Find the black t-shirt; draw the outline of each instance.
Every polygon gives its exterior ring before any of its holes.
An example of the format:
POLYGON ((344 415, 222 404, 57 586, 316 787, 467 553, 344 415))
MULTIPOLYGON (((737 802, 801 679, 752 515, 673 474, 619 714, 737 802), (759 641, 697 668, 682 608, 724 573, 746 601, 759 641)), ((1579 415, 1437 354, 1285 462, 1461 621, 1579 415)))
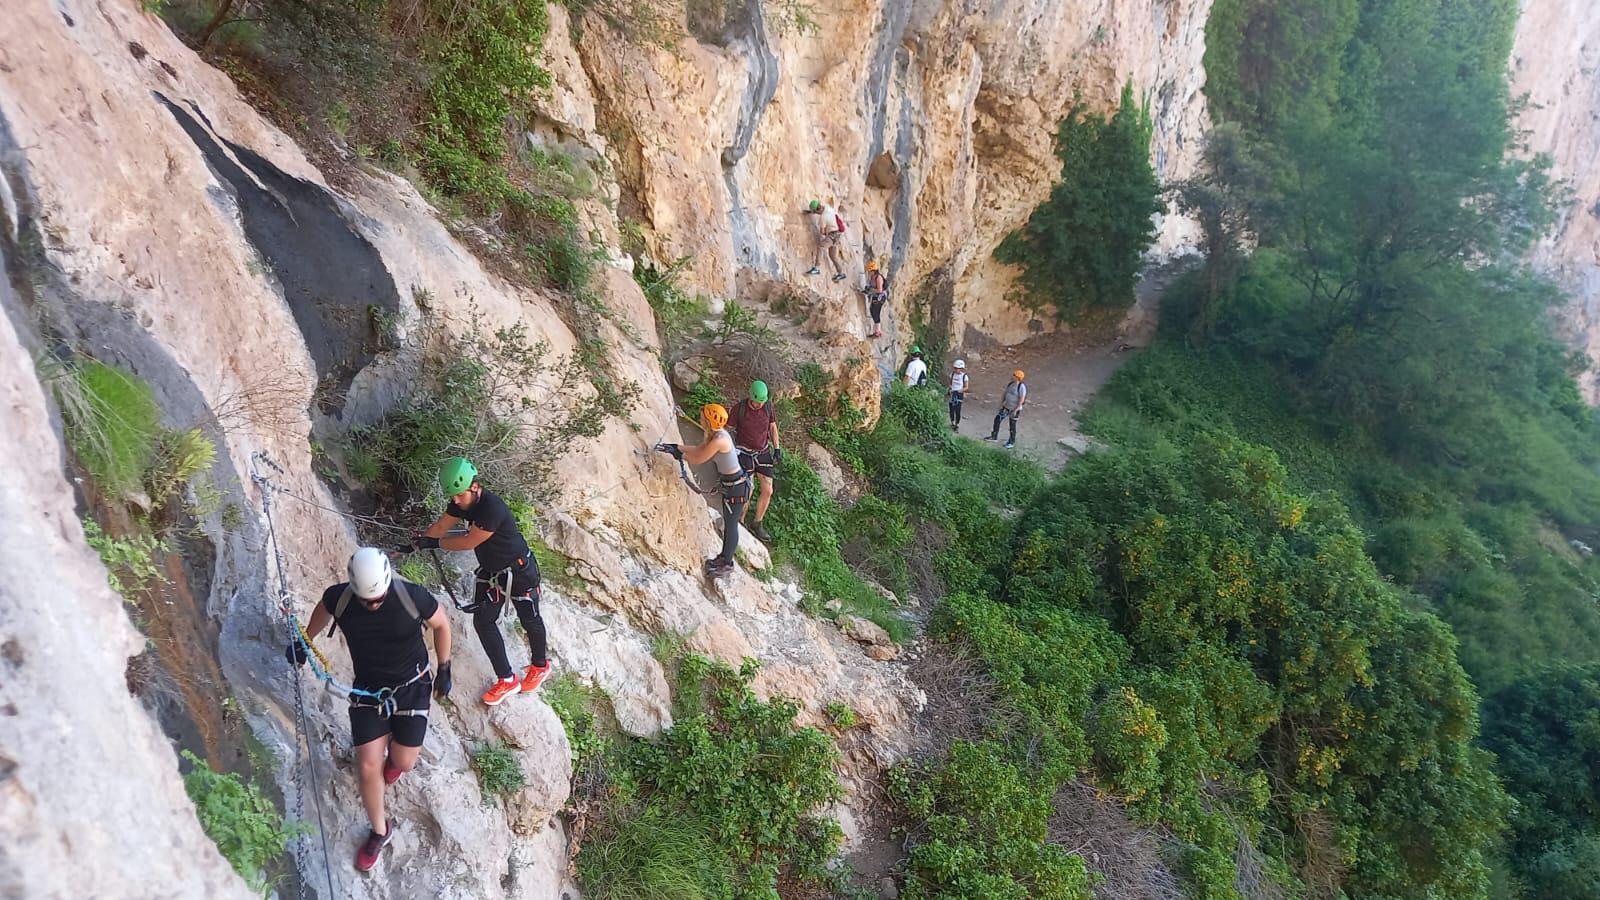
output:
MULTIPOLYGON (((419 666, 429 665, 428 651, 418 623, 406 609, 397 594, 400 579, 395 579, 384 601, 376 611, 370 611, 353 594, 337 624, 349 648, 355 675, 355 686, 371 690, 403 684, 415 674, 419 666)), ((438 608, 438 603, 426 588, 410 584, 409 593, 421 618, 428 619, 438 608)), ((325 590, 320 604, 331 614, 335 612, 340 597, 349 584, 340 582, 325 590)))
POLYGON ((465 511, 452 502, 447 505, 446 513, 482 530, 491 532, 492 536, 474 549, 480 569, 490 573, 498 572, 515 565, 518 560, 530 558, 530 551, 510 510, 503 500, 488 490, 482 489, 477 501, 465 511))

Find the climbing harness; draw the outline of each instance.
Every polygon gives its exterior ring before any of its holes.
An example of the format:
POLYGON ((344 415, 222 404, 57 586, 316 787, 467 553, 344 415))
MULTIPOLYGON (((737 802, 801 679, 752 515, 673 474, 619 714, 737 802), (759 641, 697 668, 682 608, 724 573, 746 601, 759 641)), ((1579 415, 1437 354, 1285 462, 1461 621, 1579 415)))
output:
POLYGON ((373 698, 369 701, 352 696, 350 703, 351 707, 374 709, 385 719, 397 716, 414 716, 426 718, 428 714, 428 709, 398 709, 395 696, 399 691, 416 683, 429 674, 428 666, 419 666, 417 671, 412 677, 402 684, 390 687, 386 687, 375 693, 362 692, 363 696, 373 698))
MULTIPOLYGON (((291 641, 298 641, 315 656, 326 673, 326 658, 314 648, 294 615, 281 548, 276 539, 274 520, 272 514, 272 489, 269 476, 263 475, 255 463, 260 462, 279 474, 285 473, 263 450, 252 455, 252 480, 261 490, 263 511, 268 525, 268 534, 278 572, 279 590, 279 609, 291 641)), ((302 682, 296 673, 292 673, 296 718, 296 748, 305 739, 314 788, 322 782, 316 754, 311 747, 302 682)), ((313 790, 312 795, 315 807, 329 897, 340 896, 334 885, 333 866, 327 840, 327 833, 320 792, 313 790)), ((306 791, 300 778, 298 766, 291 766, 291 779, 295 787, 293 802, 296 819, 303 820, 303 798, 306 791)), ((297 866, 302 873, 307 870, 305 840, 296 841, 297 866)), ((308 896, 306 879, 300 880, 300 895, 303 900, 308 896)))

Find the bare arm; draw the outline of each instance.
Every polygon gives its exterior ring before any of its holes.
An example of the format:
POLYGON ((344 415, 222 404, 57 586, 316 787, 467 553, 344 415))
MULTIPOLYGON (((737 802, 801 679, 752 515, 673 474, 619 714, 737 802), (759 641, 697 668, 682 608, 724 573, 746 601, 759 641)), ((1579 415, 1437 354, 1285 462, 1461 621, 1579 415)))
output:
POLYGON ((448 664, 451 658, 452 642, 452 635, 448 619, 442 605, 437 607, 434 614, 425 621, 432 633, 437 667, 441 667, 448 664))
POLYGON ((306 634, 313 638, 322 631, 333 617, 322 603, 318 602, 315 606, 305 627, 306 634))
POLYGON ((777 422, 775 416, 770 425, 770 439, 772 448, 780 448, 779 433, 777 422))
POLYGON ((495 533, 480 528, 475 525, 470 527, 466 534, 440 537, 440 549, 451 551, 459 551, 472 550, 490 538, 495 533))

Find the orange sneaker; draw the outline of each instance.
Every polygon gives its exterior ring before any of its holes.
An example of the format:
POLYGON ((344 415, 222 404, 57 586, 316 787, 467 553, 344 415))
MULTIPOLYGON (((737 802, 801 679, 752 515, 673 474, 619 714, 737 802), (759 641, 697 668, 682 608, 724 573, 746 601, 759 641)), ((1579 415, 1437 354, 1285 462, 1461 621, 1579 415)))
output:
POLYGON ((531 665, 526 668, 521 683, 521 693, 531 693, 537 690, 550 673, 552 668, 551 663, 547 660, 544 666, 535 666, 531 665))
POLYGON ((518 693, 519 681, 514 676, 509 678, 497 680, 481 697, 482 701, 488 706, 496 706, 513 694, 518 693))

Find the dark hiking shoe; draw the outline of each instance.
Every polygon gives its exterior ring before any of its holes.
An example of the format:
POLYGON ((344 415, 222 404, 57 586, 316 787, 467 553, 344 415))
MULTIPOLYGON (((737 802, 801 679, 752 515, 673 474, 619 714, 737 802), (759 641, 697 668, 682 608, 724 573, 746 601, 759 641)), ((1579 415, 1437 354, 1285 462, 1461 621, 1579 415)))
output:
POLYGON ((756 538, 764 543, 771 543, 772 539, 771 535, 764 527, 761 520, 756 520, 749 529, 756 538))
POLYGON ((844 280, 847 276, 843 273, 836 273, 831 280, 837 282, 844 280))
POLYGON ((813 266, 804 273, 806 275, 817 275, 821 273, 821 271, 817 266, 813 266))
POLYGON ((386 821, 387 831, 383 836, 371 831, 366 841, 358 851, 355 861, 355 865, 358 870, 363 872, 370 871, 376 864, 384 848, 391 840, 395 832, 395 821, 391 818, 386 821))
POLYGON ((726 562, 713 558, 705 561, 704 570, 707 576, 713 578, 720 578, 731 572, 735 565, 730 561, 726 562))

